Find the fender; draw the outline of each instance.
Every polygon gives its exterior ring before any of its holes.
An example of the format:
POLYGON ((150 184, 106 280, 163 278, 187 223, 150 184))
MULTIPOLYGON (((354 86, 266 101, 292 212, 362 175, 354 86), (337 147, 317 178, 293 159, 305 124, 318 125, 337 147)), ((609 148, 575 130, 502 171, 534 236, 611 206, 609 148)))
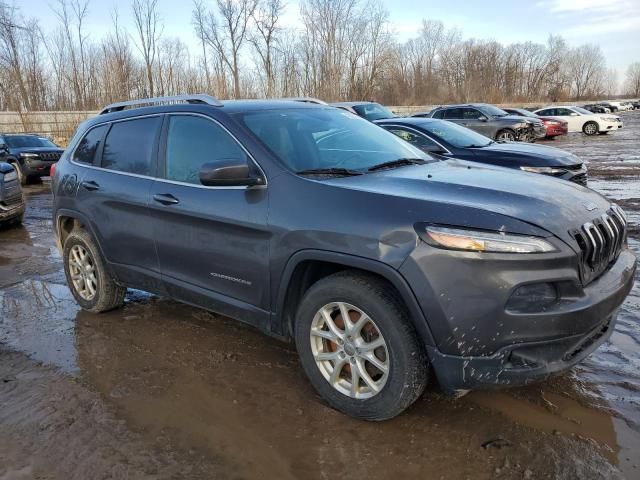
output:
MULTIPOLYGON (((111 264, 106 258, 101 244, 100 237, 97 235, 92 222, 83 214, 77 211, 62 208, 64 209, 58 209, 55 213, 55 221, 53 226, 56 243, 56 245, 61 255, 62 255, 63 247, 60 239, 59 224, 59 220, 61 216, 73 218, 81 222, 86 230, 88 230, 95 241, 102 257, 105 261, 106 268, 111 270, 111 264)), ((113 274, 112 270, 109 272, 113 274)))
POLYGON ((386 264, 372 259, 331 251, 310 249, 298 251, 290 257, 282 272, 277 292, 276 309, 272 314, 272 328, 282 327, 285 320, 282 316, 284 310, 287 290, 295 269, 301 262, 312 260, 333 263, 375 273, 390 282, 399 292, 408 309, 412 323, 425 344, 435 346, 434 338, 430 329, 426 318, 406 280, 398 271, 386 264))

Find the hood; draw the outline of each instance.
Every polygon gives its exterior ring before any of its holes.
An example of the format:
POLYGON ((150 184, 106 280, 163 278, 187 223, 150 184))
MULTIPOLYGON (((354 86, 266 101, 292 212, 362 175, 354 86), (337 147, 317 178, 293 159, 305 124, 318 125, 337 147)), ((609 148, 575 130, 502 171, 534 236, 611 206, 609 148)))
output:
POLYGON ((28 153, 58 153, 62 154, 64 150, 62 148, 54 147, 16 147, 14 148, 10 148, 11 154, 28 153))
POLYGON ((8 163, 0 161, 0 174, 5 174, 10 172, 14 170, 13 166, 8 163))
POLYGON ((505 157, 524 166, 577 166, 584 163, 580 158, 569 152, 554 147, 529 143, 519 142, 509 142, 501 143, 495 142, 486 147, 472 149, 475 157, 479 160, 489 160, 497 154, 496 162, 504 161, 505 157))
POLYGON ((525 117, 516 115, 507 115, 500 117, 494 117, 493 116, 494 120, 502 121, 510 123, 516 122, 523 123, 537 124, 542 122, 541 120, 529 117, 525 117))
MULTIPOLYGON (((458 160, 451 160, 398 168, 359 176, 330 179, 325 181, 336 186, 379 194, 421 200, 438 204, 430 206, 443 210, 449 205, 465 206, 513 218, 538 227, 556 236, 572 246, 575 242, 568 232, 605 213, 610 207, 610 202, 598 193, 574 183, 542 175, 458 160)), ((418 214, 415 221, 429 221, 418 214)), ((450 222, 455 225, 455 217, 450 222)))

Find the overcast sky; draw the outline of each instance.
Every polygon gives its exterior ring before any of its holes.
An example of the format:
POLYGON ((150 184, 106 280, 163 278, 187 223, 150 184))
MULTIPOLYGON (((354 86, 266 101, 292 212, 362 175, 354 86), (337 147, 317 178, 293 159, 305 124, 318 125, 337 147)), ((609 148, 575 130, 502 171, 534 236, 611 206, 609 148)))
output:
MULTIPOLYGON (((600 45, 606 57, 608 66, 617 69, 621 77, 630 63, 640 60, 640 0, 471 0, 382 0, 390 15, 390 21, 401 40, 415 36, 422 18, 442 20, 447 28, 458 27, 466 38, 494 39, 503 43, 523 42, 528 40, 544 43, 549 34, 561 34, 571 46, 589 42, 600 45)), ((179 37, 191 47, 196 44, 191 23, 192 2, 188 0, 159 0, 160 11, 165 24, 164 34, 179 37)), ((130 24, 130 10, 131 0, 91 0, 87 30, 97 39, 110 29, 110 13, 117 6, 123 24, 130 24)), ((25 15, 38 17, 46 32, 56 27, 51 8, 54 0, 13 0, 25 15)), ((287 26, 298 27, 298 0, 289 0, 284 20, 287 26)))

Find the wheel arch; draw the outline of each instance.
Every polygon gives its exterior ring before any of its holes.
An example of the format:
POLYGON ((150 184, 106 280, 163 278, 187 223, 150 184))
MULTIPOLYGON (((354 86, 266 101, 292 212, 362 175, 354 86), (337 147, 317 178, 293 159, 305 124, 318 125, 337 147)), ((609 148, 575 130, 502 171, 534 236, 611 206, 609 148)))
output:
POLYGON ((61 254, 64 247, 64 242, 73 229, 77 227, 82 228, 88 232, 95 242, 103 259, 105 260, 106 268, 109 269, 109 263, 106 259, 99 237, 96 233, 91 223, 87 217, 81 213, 74 210, 62 209, 55 212, 54 231, 56 244, 61 254))
POLYGON ((319 280, 334 273, 345 270, 359 271, 366 274, 375 276, 387 282, 395 289, 407 308, 411 321, 424 343, 430 345, 435 345, 433 336, 428 325, 427 320, 415 297, 409 285, 399 272, 391 266, 375 260, 336 252, 317 250, 302 250, 291 256, 282 272, 275 300, 275 311, 272 315, 272 329, 277 335, 289 338, 293 335, 295 314, 300 301, 309 287, 319 280))

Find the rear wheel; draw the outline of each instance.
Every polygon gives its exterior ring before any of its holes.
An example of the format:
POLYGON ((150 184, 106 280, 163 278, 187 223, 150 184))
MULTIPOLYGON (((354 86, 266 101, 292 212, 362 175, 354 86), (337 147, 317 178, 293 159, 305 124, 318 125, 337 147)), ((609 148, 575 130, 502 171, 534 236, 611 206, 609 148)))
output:
POLYGON ((583 126, 583 133, 589 136, 590 136, 594 135, 598 133, 599 128, 597 123, 593 121, 588 121, 590 122, 586 122, 583 126))
POLYGON ((388 284, 378 278, 353 272, 341 272, 320 280, 310 288, 301 302, 296 316, 295 339, 302 364, 313 386, 334 408, 354 417, 370 420, 382 420, 394 417, 411 405, 422 393, 427 381, 428 362, 423 348, 411 324, 403 304, 391 291, 388 284))
POLYGON ((515 141, 515 133, 511 130, 507 129, 503 129, 503 130, 498 131, 495 138, 496 141, 515 141))
POLYGON ((74 229, 65 240, 63 254, 65 273, 69 287, 78 304, 85 310, 93 312, 104 312, 121 306, 126 292, 126 288, 119 286, 106 270, 97 246, 89 233, 83 229, 74 229))

